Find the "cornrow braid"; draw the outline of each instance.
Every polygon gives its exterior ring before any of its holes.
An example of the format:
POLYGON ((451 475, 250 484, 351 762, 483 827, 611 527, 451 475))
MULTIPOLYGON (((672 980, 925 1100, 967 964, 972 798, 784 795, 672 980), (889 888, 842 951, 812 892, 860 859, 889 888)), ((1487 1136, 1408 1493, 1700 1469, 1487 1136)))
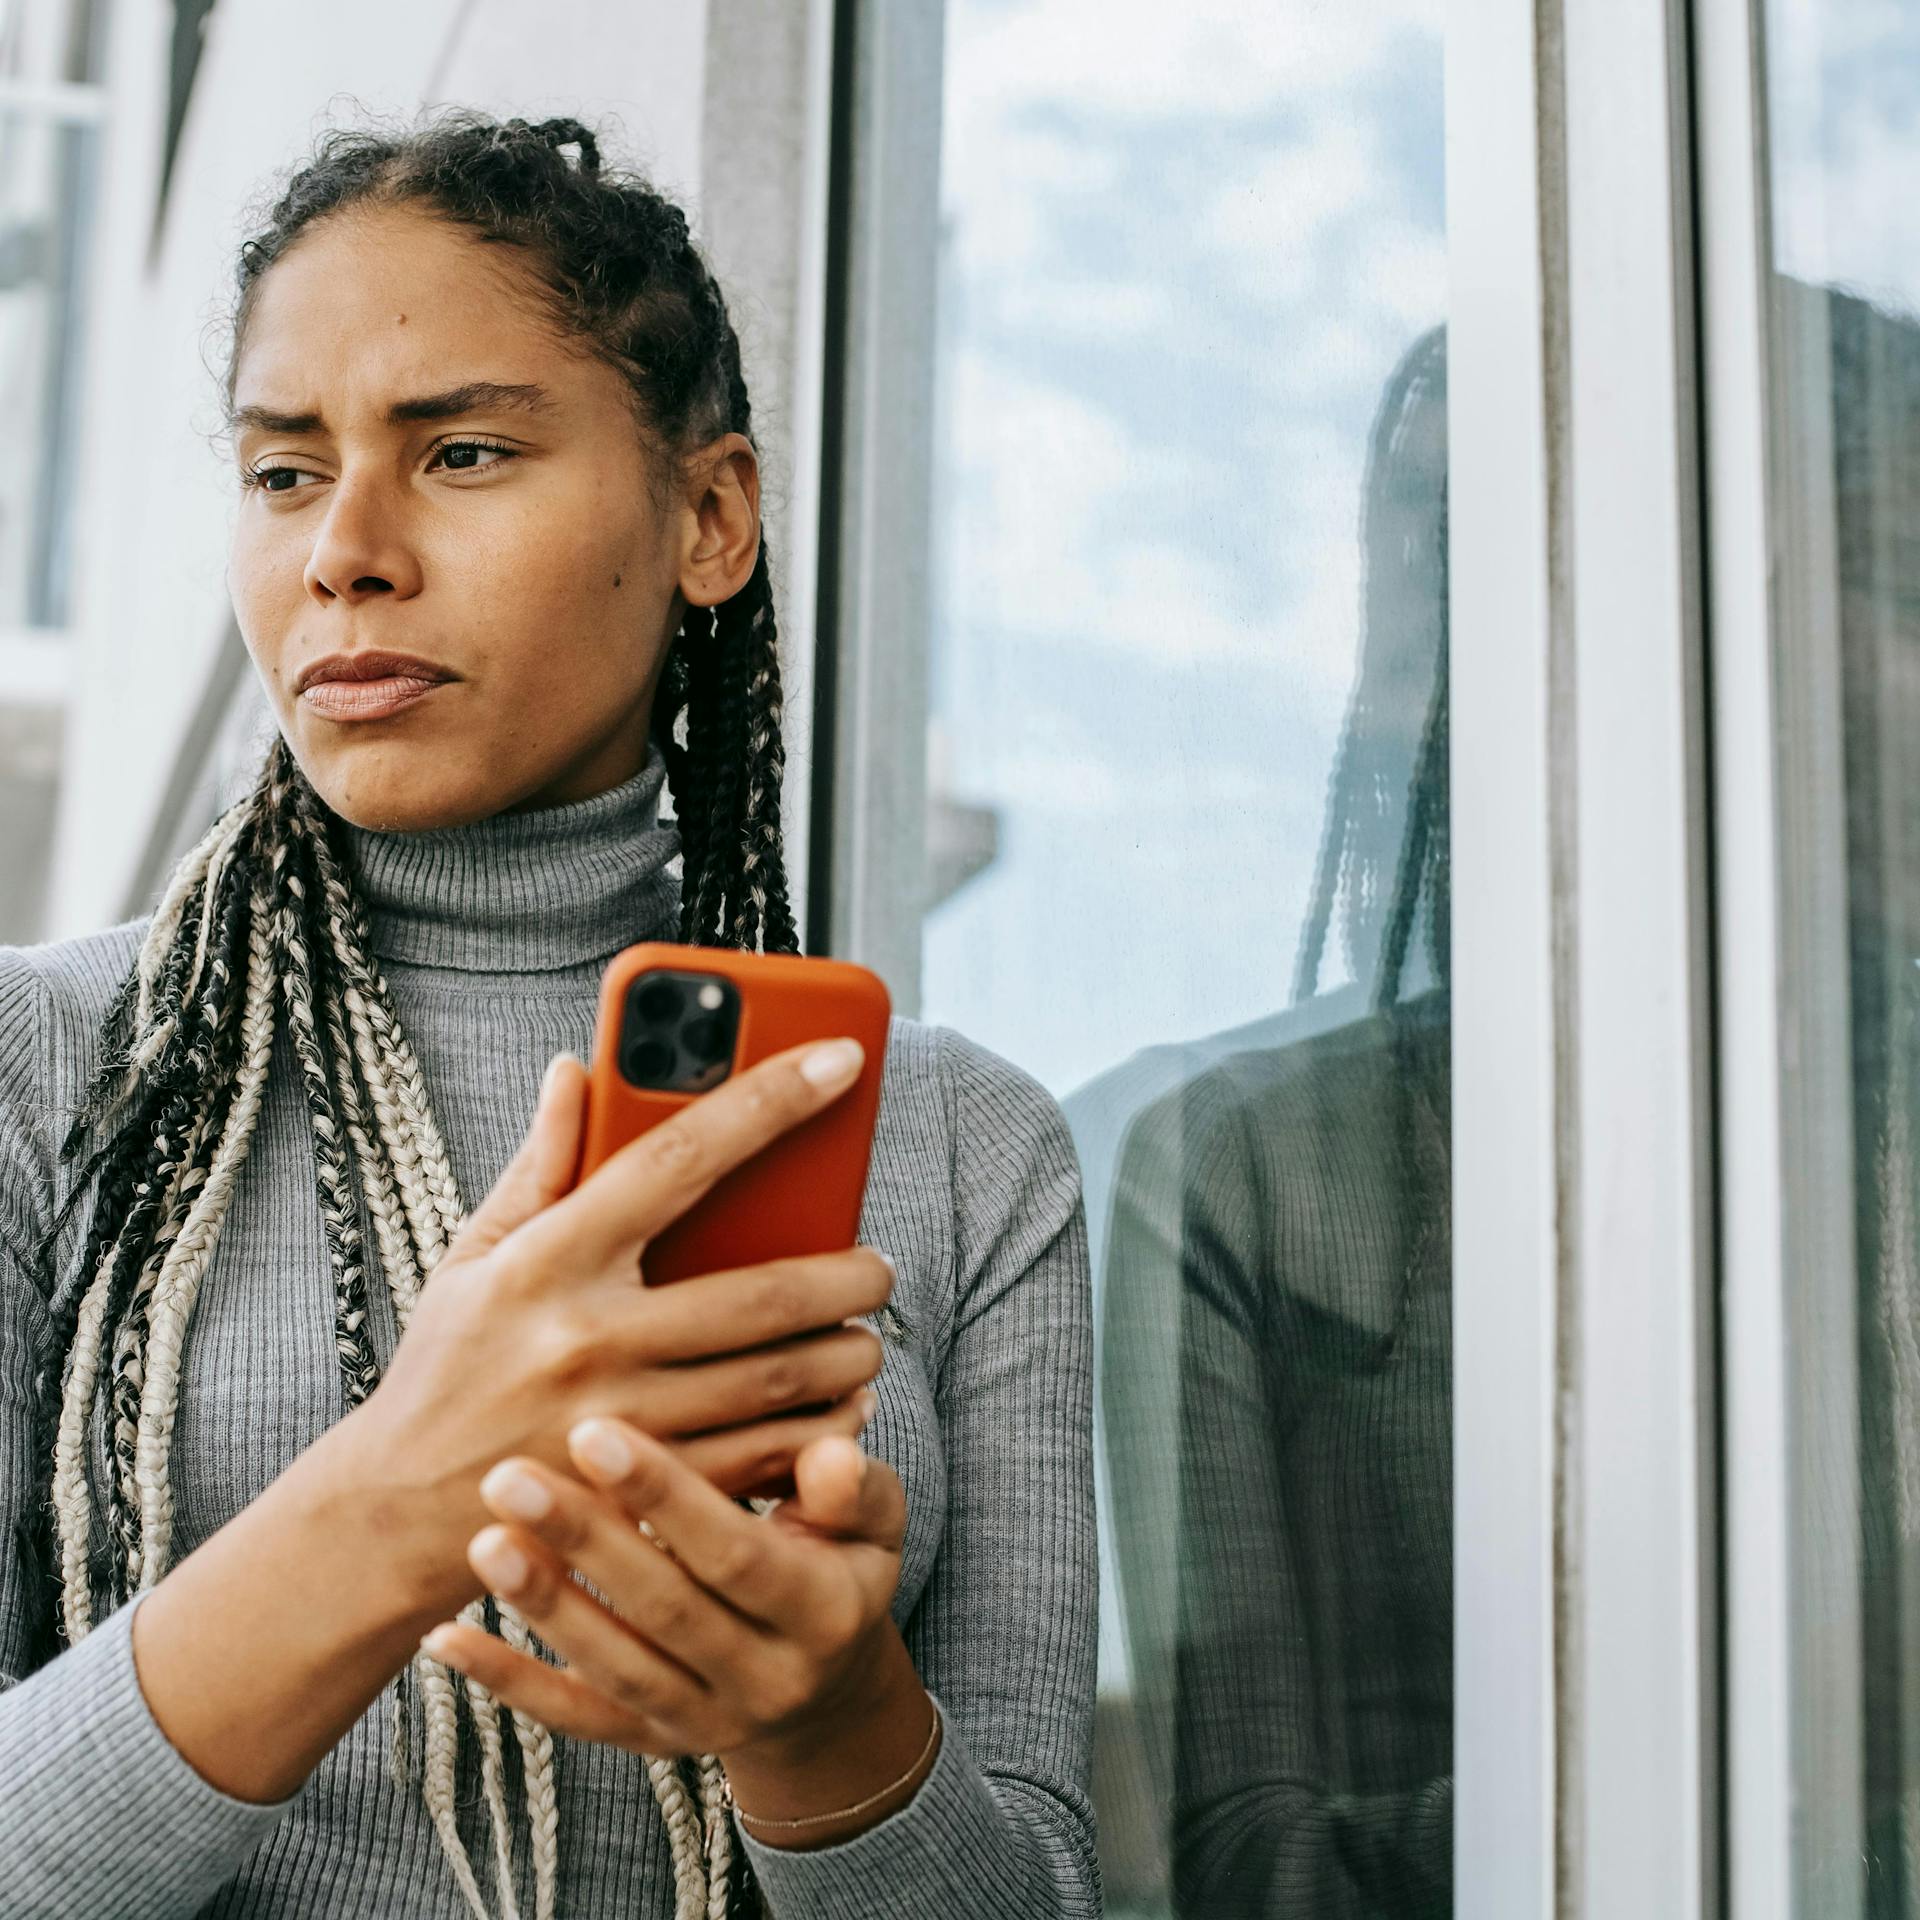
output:
MULTIPOLYGON (((248 792, 225 811, 173 872, 98 1029, 98 1063, 59 1152, 73 1179, 44 1244, 48 1260, 76 1211, 91 1203, 77 1261, 55 1277, 50 1356, 36 1379, 38 1451, 52 1478, 34 1525, 61 1583, 57 1634, 71 1644, 92 1629, 97 1604, 118 1605, 165 1576, 172 1544, 171 1452, 186 1338, 284 1036, 307 1113, 333 1298, 336 1362, 348 1411, 378 1385, 369 1295, 377 1271, 403 1337, 420 1293, 466 1216, 421 1069, 377 962, 344 828, 278 741, 248 792)), ((625 378, 656 479, 664 484, 721 435, 753 431, 737 336, 682 211, 635 174, 604 168, 594 133, 573 119, 527 123, 450 110, 401 132, 335 130, 291 177, 239 253, 228 405, 239 348, 263 277, 313 223, 353 206, 416 206, 520 252, 556 319, 625 378)), ((797 953, 781 840, 781 684, 770 558, 763 540, 749 581, 718 608, 689 607, 663 661, 649 727, 663 757, 680 841, 681 939, 696 944, 797 953)), ((498 1913, 515 1920, 514 1811, 507 1793, 507 1730, 520 1757, 539 1920, 558 1914, 559 1805, 556 1743, 548 1728, 421 1652, 391 1689, 390 1770, 418 1788, 463 1898, 478 1920, 491 1918, 456 1819, 455 1780, 465 1730, 477 1744, 498 1913)), ((736 1847, 716 1759, 646 1759, 674 1870, 677 1920, 741 1920, 762 1910, 745 1858, 736 1847)), ((536 1658, 553 1659, 515 1610, 482 1595, 460 1617, 536 1658)))

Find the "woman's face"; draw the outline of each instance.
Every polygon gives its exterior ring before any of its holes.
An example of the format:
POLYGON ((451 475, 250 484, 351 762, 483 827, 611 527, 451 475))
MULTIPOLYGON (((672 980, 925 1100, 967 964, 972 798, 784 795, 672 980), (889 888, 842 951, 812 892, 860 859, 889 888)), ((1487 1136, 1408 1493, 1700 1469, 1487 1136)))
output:
POLYGON ((758 546, 758 486, 750 443, 737 434, 713 443, 662 505, 625 382, 544 315, 517 256, 415 208, 337 214, 312 228, 266 273, 235 370, 233 442, 243 486, 228 575, 238 622, 297 761, 325 802, 354 824, 394 831, 458 824, 497 812, 585 798, 629 777, 643 765, 653 689, 685 605, 728 599, 750 576, 758 546), (378 678, 327 680, 329 671, 372 668, 378 678))

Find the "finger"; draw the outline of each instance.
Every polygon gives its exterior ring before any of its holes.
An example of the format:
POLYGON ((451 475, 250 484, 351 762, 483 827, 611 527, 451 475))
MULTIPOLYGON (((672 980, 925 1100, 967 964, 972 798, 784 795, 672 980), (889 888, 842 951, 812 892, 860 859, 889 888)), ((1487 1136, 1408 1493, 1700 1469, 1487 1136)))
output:
POLYGON ((515 1649, 478 1627, 458 1621, 441 1624, 422 1639, 422 1649, 437 1661, 471 1676, 512 1709, 528 1714, 550 1730, 584 1740, 670 1758, 678 1749, 673 1731, 638 1715, 587 1683, 581 1673, 557 1669, 515 1649))
POLYGON ((690 1435, 753 1422, 790 1410, 817 1411, 875 1379, 884 1362, 884 1345, 868 1327, 853 1325, 751 1352, 653 1370, 635 1382, 623 1348, 611 1340, 598 1363, 610 1384, 611 1412, 623 1410, 623 1393, 633 1396, 636 1423, 661 1436, 690 1435))
POLYGON ((842 1251, 784 1259, 697 1276, 642 1295, 646 1349, 655 1361, 689 1360, 765 1346, 801 1333, 836 1328, 851 1318, 876 1312, 890 1300, 896 1275, 891 1260, 876 1248, 859 1245, 842 1251))
POLYGON ((486 1252, 512 1231, 558 1201, 572 1187, 584 1125, 584 1098, 589 1079, 582 1061, 565 1052, 549 1061, 529 1129, 520 1147, 484 1200, 469 1216, 448 1252, 473 1257, 486 1252))
POLYGON ((672 1449, 623 1421, 599 1418, 577 1424, 568 1435, 571 1458, 589 1483, 612 1495, 633 1521, 647 1521, 670 1546, 673 1557, 691 1578, 746 1618, 766 1626, 784 1626, 804 1618, 811 1595, 806 1564, 789 1541, 692 1472, 672 1449))
POLYGON ((729 1496, 791 1491, 794 1456, 815 1440, 836 1436, 857 1437, 870 1417, 871 1389, 860 1389, 819 1414, 792 1415, 692 1437, 674 1443, 676 1453, 688 1467, 729 1496))
POLYGON ((834 1435, 809 1445, 794 1460, 795 1497, 782 1510, 783 1522, 801 1521, 815 1531, 846 1539, 858 1539, 897 1553, 904 1541, 907 1513, 903 1486, 897 1474, 884 1462, 870 1458, 855 1441, 834 1435))
POLYGON ((696 1099, 612 1155, 568 1196, 528 1226, 530 1252, 536 1260, 544 1253, 578 1268, 635 1262, 647 1241, 689 1208, 723 1176, 773 1140, 815 1115, 855 1081, 864 1057, 858 1041, 846 1038, 806 1044, 775 1054, 696 1099))
MULTIPOLYGON (((679 1559, 642 1535, 620 1505, 597 1490, 518 1455, 495 1466, 481 1483, 482 1499, 503 1524, 475 1535, 468 1556, 477 1574, 525 1616, 556 1650, 588 1665, 594 1684, 611 1686, 623 1704, 651 1713, 683 1713, 695 1702, 685 1686, 660 1670, 663 1662, 704 1691, 707 1678, 723 1673, 745 1679, 759 1656, 759 1630, 696 1581, 679 1559), (569 1577, 580 1572, 605 1598, 604 1606, 569 1577), (622 1652, 621 1641, 643 1641, 639 1653, 622 1652), (645 1685, 644 1699, 630 1690, 645 1685)), ((716 1494, 726 1513, 758 1523, 716 1494)))

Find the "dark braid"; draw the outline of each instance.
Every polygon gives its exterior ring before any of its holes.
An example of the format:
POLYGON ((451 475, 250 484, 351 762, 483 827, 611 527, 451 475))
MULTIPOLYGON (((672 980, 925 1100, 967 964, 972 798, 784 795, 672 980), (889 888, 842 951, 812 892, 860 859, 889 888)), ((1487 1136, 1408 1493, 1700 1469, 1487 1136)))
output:
POLYGON ((1370 438, 1363 523, 1364 613, 1359 669, 1334 760, 1321 847, 1295 968, 1293 998, 1303 1002, 1317 992, 1337 904, 1344 904, 1341 928, 1347 961, 1371 1000, 1384 1005, 1396 1000, 1418 908, 1424 907, 1427 951, 1437 980, 1449 979, 1447 738, 1446 349, 1444 329, 1422 335, 1401 360, 1380 403, 1370 438))
MULTIPOLYGON (((180 1183, 180 1197, 189 1202, 207 1178, 213 1149, 233 1106, 241 1027, 239 996, 230 990, 231 956, 245 953, 248 895, 240 886, 228 886, 220 913, 220 942, 208 960, 208 990, 197 998, 189 1031, 193 1036, 183 1055, 185 1071, 197 1075, 208 1089, 180 1183)), ((108 1493, 107 1510, 111 1539, 111 1592, 129 1590, 139 1547, 136 1441, 145 1370, 148 1310, 163 1258, 174 1242, 182 1217, 176 1211, 144 1259, 136 1292, 118 1322, 109 1306, 109 1324, 115 1326, 110 1396, 115 1480, 108 1493)))
MULTIPOLYGON (((73 1174, 42 1252, 49 1261, 75 1212, 89 1206, 78 1265, 54 1274, 51 1353, 37 1380, 40 1457, 53 1471, 31 1544, 59 1586, 59 1634, 70 1641, 90 1631, 97 1595, 116 1605, 166 1572, 173 1521, 169 1458, 186 1328, 257 1122, 278 1035, 284 1033, 308 1114, 333 1293, 336 1355, 348 1409, 376 1387, 366 1224, 403 1334, 415 1298, 465 1215, 418 1064, 376 962, 343 828, 279 741, 252 786, 180 863, 100 1024, 97 1064, 59 1153, 73 1174), (95 1455, 106 1461, 95 1528, 95 1455)), ((239 254, 234 362, 266 272, 318 221, 354 210, 414 206, 515 252, 557 324, 622 374, 662 497, 700 451, 726 433, 752 434, 736 331, 680 210, 636 175, 603 169, 594 134, 574 120, 504 121, 456 110, 402 132, 333 131, 289 182, 239 254)), ((746 586, 718 608, 689 607, 662 665, 649 727, 666 763, 682 854, 681 937, 693 943, 797 953, 779 823, 783 760, 778 634, 765 541, 746 586)), ((420 1654, 393 1690, 396 1733, 416 1691, 427 1723, 420 1786, 468 1905, 486 1911, 456 1823, 453 1790, 460 1694, 472 1711, 498 1871, 512 1856, 498 1709, 486 1691, 420 1654)), ((667 1821, 682 1899, 697 1890, 710 1912, 757 1913, 759 1900, 732 1846, 717 1762, 647 1764, 667 1821)), ((512 1716, 532 1822, 539 1920, 555 1915, 558 1815, 552 1736, 520 1713, 512 1716)), ((462 1616, 530 1652, 542 1651, 514 1610, 477 1601, 462 1616)))

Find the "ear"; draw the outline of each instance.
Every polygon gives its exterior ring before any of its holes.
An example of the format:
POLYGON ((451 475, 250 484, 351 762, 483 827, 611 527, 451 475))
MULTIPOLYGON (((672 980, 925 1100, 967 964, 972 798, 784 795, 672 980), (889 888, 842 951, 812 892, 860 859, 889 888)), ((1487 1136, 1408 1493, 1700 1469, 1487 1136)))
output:
POLYGON ((713 606, 733 597, 751 578, 760 546, 760 487, 757 458, 750 441, 740 433, 728 433, 701 451, 691 463, 684 510, 679 589, 688 605, 713 606))

